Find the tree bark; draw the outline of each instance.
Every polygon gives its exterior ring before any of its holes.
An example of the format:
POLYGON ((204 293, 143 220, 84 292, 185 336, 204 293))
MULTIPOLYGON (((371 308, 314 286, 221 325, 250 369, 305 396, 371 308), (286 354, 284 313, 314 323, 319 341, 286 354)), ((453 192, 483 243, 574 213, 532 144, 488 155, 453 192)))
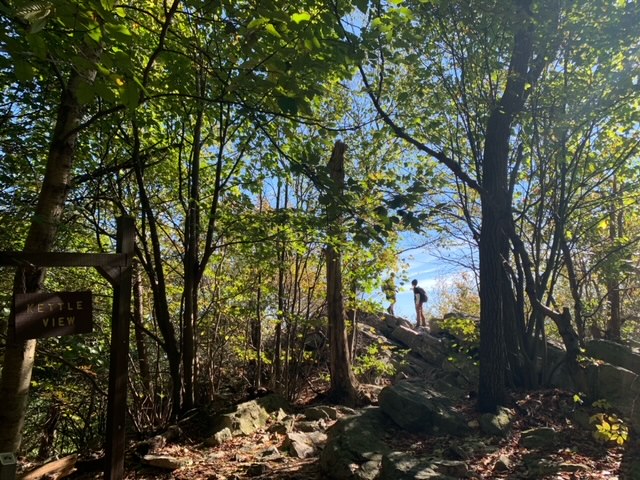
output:
MULTIPOLYGON (((63 90, 49 149, 45 174, 35 211, 31 221, 24 247, 24 252, 45 252, 50 251, 54 243, 63 212, 67 195, 72 178, 72 167, 77 138, 75 131, 81 120, 82 110, 75 93, 80 84, 88 79, 93 80, 96 72, 89 72, 82 76, 79 72, 74 72, 63 90)), ((15 452, 19 450, 36 347, 36 339, 18 342, 9 340, 5 351, 0 390, 0 452, 15 452)), ((23 292, 36 292, 41 290, 45 275, 45 268, 25 268, 17 272, 14 282, 14 293, 23 292)))
POLYGON ((134 275, 133 295, 134 299, 133 307, 134 321, 134 332, 137 356, 138 364, 140 372, 141 381, 144 387, 146 396, 147 395, 153 399, 152 383, 148 356, 146 347, 144 341, 144 335, 142 327, 144 323, 144 315, 143 288, 139 263, 134 275))
POLYGON ((532 37, 530 29, 529 2, 519 2, 517 13, 520 22, 516 27, 507 82, 504 93, 491 113, 487 124, 482 169, 482 222, 479 245, 481 318, 480 323, 480 368, 478 410, 491 413, 504 403, 506 394, 505 386, 506 366, 505 331, 506 321, 504 295, 513 295, 512 291, 504 288, 510 284, 504 265, 509 261, 509 239, 504 227, 511 222, 511 211, 508 169, 509 145, 512 122, 524 106, 525 88, 532 52, 532 37))
MULTIPOLYGON (((349 347, 346 325, 346 315, 344 306, 341 261, 341 253, 331 242, 326 248, 327 282, 327 307, 330 348, 330 368, 331 384, 329 395, 334 401, 350 405, 356 405, 358 396, 357 389, 357 383, 351 367, 349 347)), ((328 208, 328 228, 330 240, 339 245, 344 239, 340 231, 340 202, 344 188, 344 153, 347 146, 338 140, 335 145, 328 165, 332 182, 331 198, 328 208)))
MULTIPOLYGON (((621 310, 620 277, 617 266, 613 266, 609 270, 606 283, 607 289, 607 298, 609 305, 609 317, 605 334, 607 339, 618 342, 621 340, 621 310)), ((609 203, 609 236, 611 248, 615 248, 616 240, 623 235, 622 226, 622 215, 618 210, 617 202, 618 200, 618 188, 616 175, 614 175, 611 196, 609 203)))

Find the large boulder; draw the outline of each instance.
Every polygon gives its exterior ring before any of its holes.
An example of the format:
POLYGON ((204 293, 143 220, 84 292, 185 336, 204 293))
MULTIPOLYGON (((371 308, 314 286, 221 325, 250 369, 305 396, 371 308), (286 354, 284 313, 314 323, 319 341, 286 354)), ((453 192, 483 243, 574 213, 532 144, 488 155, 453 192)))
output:
POLYGON ((327 478, 338 480, 372 480, 378 477, 383 456, 390 450, 384 440, 385 432, 390 425, 388 420, 378 408, 373 407, 365 409, 358 414, 340 419, 327 432, 328 437, 327 442, 320 456, 320 466, 327 478))
POLYGON ((606 362, 627 369, 640 375, 640 355, 627 346, 606 340, 591 340, 585 345, 586 351, 588 355, 606 362))
POLYGON ((606 363, 599 364, 591 364, 586 367, 586 373, 588 388, 587 396, 593 400, 605 399, 613 406, 622 412, 625 416, 629 418, 636 429, 640 429, 640 381, 637 374, 627 369, 606 363))
POLYGON ((446 357, 446 349, 442 340, 432 336, 425 332, 419 332, 405 326, 401 325, 395 328, 391 334, 391 338, 410 348, 412 352, 418 355, 431 364, 440 367, 443 361, 446 357))
POLYGON ((394 421, 398 426, 407 431, 457 435, 458 436, 468 434, 468 428, 463 418, 457 415, 454 408, 454 400, 461 397, 461 392, 456 390, 452 387, 448 388, 446 394, 442 393, 442 389, 445 385, 440 386, 438 391, 421 382, 401 381, 396 384, 386 387, 379 395, 379 408, 394 421))

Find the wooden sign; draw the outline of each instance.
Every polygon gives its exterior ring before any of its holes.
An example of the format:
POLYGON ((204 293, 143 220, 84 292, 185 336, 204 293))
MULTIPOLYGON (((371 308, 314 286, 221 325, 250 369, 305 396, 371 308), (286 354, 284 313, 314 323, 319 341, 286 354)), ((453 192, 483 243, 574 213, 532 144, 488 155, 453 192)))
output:
POLYGON ((51 292, 49 293, 14 294, 15 332, 15 338, 19 341, 29 339, 85 333, 91 333, 93 324, 92 319, 92 292, 51 292))

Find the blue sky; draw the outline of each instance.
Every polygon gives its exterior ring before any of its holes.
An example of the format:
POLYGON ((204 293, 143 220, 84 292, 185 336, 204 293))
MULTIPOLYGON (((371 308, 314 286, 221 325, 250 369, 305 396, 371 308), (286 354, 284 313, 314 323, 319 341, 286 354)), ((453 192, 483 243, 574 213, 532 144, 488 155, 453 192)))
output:
MULTIPOLYGON (((418 279, 418 285, 425 289, 429 297, 429 301, 426 306, 427 318, 436 314, 439 297, 439 291, 446 287, 447 283, 469 269, 459 263, 471 263, 466 261, 469 256, 468 249, 460 247, 458 248, 440 249, 434 246, 412 248, 401 255, 400 264, 407 264, 406 278, 401 274, 397 275, 398 294, 395 309, 396 316, 404 317, 415 323, 415 313, 411 288, 411 280, 418 279), (454 262, 449 262, 445 258, 451 258, 454 262)), ((416 236, 406 238, 402 243, 402 248, 409 249, 413 245, 424 243, 424 239, 416 236)), ((371 296, 376 300, 382 303, 386 309, 388 305, 381 291, 377 291, 371 296)))

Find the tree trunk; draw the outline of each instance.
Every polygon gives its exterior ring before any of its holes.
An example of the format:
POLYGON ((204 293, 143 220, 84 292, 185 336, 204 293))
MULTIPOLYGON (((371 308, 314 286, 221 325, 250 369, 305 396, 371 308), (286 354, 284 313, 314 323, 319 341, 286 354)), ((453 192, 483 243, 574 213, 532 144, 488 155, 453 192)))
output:
POLYGON ((139 265, 138 263, 134 277, 133 294, 134 302, 133 306, 134 316, 134 332, 137 356, 141 380, 145 390, 145 394, 153 399, 152 383, 148 355, 144 340, 144 333, 142 327, 144 323, 144 310, 143 287, 139 265))
MULTIPOLYGON (((607 298, 609 305, 609 317, 605 334, 607 339, 618 342, 621 340, 621 310, 620 277, 617 266, 614 265, 608 272, 606 284, 607 288, 607 298)), ((621 214, 618 211, 617 205, 618 193, 617 179, 614 175, 611 196, 609 203, 609 237, 611 249, 616 248, 616 240, 623 235, 622 228, 621 214)))
MULTIPOLYGON (((187 410, 193 408, 195 400, 194 395, 195 330, 195 325, 197 313, 197 297, 200 274, 198 261, 200 229, 200 160, 201 138, 203 119, 203 110, 199 109, 195 125, 189 177, 189 193, 185 223, 185 251, 183 263, 184 273, 184 291, 183 295, 184 305, 182 317, 182 360, 184 393, 182 409, 187 410)), ((202 86, 197 85, 197 91, 202 90, 202 86)))
MULTIPOLYGON (((151 245, 151 252, 145 247, 145 260, 144 265, 153 294, 154 309, 155 317, 163 339, 162 347, 167 356, 171 381, 172 418, 176 418, 182 406, 182 378, 180 368, 180 353, 174 327, 172 323, 167 297, 167 287, 164 272, 163 254, 156 220, 145 188, 144 177, 144 167, 140 158, 140 143, 139 130, 134 120, 133 124, 134 136, 133 158, 135 167, 134 169, 141 206, 149 232, 149 237, 151 245)), ((147 242, 148 238, 142 238, 142 242, 147 242)))
MULTIPOLYGON (((524 93, 532 50, 532 39, 528 9, 529 2, 520 2, 517 12, 520 23, 516 27, 507 83, 504 93, 491 113, 487 125, 482 170, 482 224, 480 234, 479 259, 480 263, 480 297, 481 309, 480 332, 480 368, 478 410, 485 412, 492 412, 505 402, 506 351, 505 344, 505 326, 509 319, 505 316, 503 295, 513 295, 513 290, 504 288, 510 284, 504 265, 509 261, 509 242, 506 227, 511 221, 508 168, 509 144, 512 122, 524 105, 524 93)), ((516 301, 505 304, 513 305, 516 301)))
MULTIPOLYGON (((357 389, 357 383, 351 367, 346 325, 346 315, 344 306, 342 273, 341 266, 341 252, 332 244, 328 244, 326 248, 327 280, 327 307, 330 350, 330 367, 331 385, 329 395, 334 401, 350 405, 356 405, 358 396, 357 389)), ((328 165, 332 182, 332 193, 328 208, 328 228, 331 241, 340 244, 344 237, 340 232, 340 200, 344 187, 344 154, 346 147, 344 143, 337 141, 335 145, 328 165)))
MULTIPOLYGON (((47 160, 45 175, 34 214, 31 221, 24 247, 25 252, 48 252, 53 246, 63 212, 67 195, 72 178, 72 168, 73 158, 76 148, 77 133, 72 133, 80 123, 82 116, 82 110, 75 93, 81 83, 94 80, 95 72, 91 71, 84 77, 76 71, 72 74, 66 87, 62 93, 47 160)), ((21 442, 21 431, 23 426, 36 346, 36 340, 17 342, 9 340, 5 351, 0 390, 0 452, 17 452, 21 442)), ((45 275, 45 268, 26 268, 17 272, 14 283, 14 293, 41 291, 45 275)))

